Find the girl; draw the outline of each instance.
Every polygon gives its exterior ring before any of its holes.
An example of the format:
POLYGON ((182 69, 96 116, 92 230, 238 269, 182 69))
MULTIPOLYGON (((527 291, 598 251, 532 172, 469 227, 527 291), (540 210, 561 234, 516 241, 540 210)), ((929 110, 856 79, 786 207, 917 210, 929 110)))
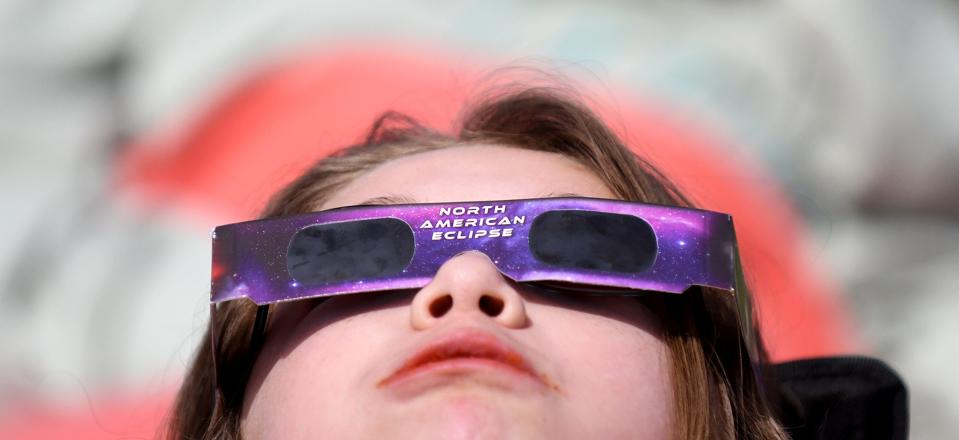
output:
MULTIPOLYGON (((665 232, 632 227, 629 221, 606 211, 621 209, 685 216, 692 204, 652 166, 636 156, 588 109, 554 88, 531 88, 494 94, 465 113, 455 135, 441 134, 397 113, 377 119, 365 141, 320 161, 271 199, 260 222, 247 225, 270 239, 238 239, 242 225, 217 229, 214 245, 214 318, 179 395, 169 431, 170 438, 752 438, 784 438, 764 394, 760 370, 764 359, 751 323, 745 289, 736 289, 737 299, 720 288, 695 283, 681 294, 626 287, 625 281, 602 284, 589 281, 595 273, 644 272, 671 256, 660 248, 665 232), (560 218, 541 243, 530 234, 521 250, 496 254, 491 246, 535 229, 517 210, 535 210, 552 203, 597 206, 598 218, 560 218), (247 291, 228 255, 257 262, 265 270, 280 266, 271 280, 287 284, 268 291, 247 291), (353 216, 350 223, 329 221, 308 232, 273 237, 275 232, 313 212, 320 216, 353 216), (376 231, 394 224, 354 221, 379 208, 378 221, 433 210, 438 216, 401 223, 394 232, 376 231), (523 279, 535 259, 565 268, 563 278, 523 279), (300 282, 346 285, 341 291, 288 296, 301 290, 300 282), (268 261, 266 248, 282 249, 285 262, 268 261), (351 239, 331 243, 324 225, 351 239), (384 277, 392 279, 391 290, 371 286, 384 277), (586 236, 595 232, 607 240, 599 247, 586 236), (340 249, 367 246, 358 257, 340 249), (422 256, 434 251, 443 258, 425 263, 422 256), (425 278, 404 277, 422 265, 425 278), (227 252, 217 250, 228 241, 238 243, 227 252), (634 252, 652 242, 651 255, 634 252), (218 286, 228 286, 230 293, 218 297, 218 286), (578 230, 570 224, 603 224, 578 230), (580 262, 581 254, 593 255, 595 261, 580 262), (603 202, 594 199, 613 199, 639 203, 603 202)), ((679 265, 680 275, 695 279, 696 264, 679 265)))

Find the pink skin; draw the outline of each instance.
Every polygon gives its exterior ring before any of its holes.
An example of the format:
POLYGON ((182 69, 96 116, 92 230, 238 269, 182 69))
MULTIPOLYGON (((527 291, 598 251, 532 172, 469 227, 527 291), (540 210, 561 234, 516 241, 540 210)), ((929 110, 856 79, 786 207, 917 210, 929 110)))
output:
MULTIPOLYGON (((303 301, 278 306, 271 317, 266 343, 258 359, 247 390, 241 428, 245 439, 345 438, 490 439, 671 438, 674 413, 669 357, 656 317, 637 300, 621 297, 572 297, 548 295, 504 278, 484 254, 469 251, 445 262, 427 287, 413 291, 335 297, 325 302, 303 301), (429 352, 449 353, 452 348, 489 355, 495 359, 455 358, 419 365, 418 359, 438 360, 429 352), (479 306, 483 295, 502 302, 502 310, 479 306), (437 305, 452 298, 449 309, 437 305)), ((431 202, 531 198, 567 195, 615 198, 596 176, 571 160, 556 154, 485 145, 452 148, 395 159, 359 177, 329 199, 320 209, 357 204, 383 197, 413 202, 431 202)))

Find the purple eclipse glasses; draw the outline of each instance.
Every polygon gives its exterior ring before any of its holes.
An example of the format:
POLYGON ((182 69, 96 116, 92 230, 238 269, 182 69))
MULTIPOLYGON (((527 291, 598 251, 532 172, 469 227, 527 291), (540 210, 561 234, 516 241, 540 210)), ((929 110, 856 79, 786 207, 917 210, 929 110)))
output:
POLYGON ((475 250, 487 255, 503 275, 515 281, 572 293, 631 295, 647 290, 680 294, 694 285, 724 289, 736 304, 740 328, 750 358, 755 361, 756 343, 752 335, 750 298, 745 288, 731 216, 703 210, 603 199, 581 198, 549 198, 543 199, 347 207, 287 217, 259 220, 220 226, 213 230, 213 260, 211 305, 244 297, 261 306, 257 326, 263 329, 266 305, 287 301, 365 292, 419 288, 428 284, 443 263, 464 251, 475 250))

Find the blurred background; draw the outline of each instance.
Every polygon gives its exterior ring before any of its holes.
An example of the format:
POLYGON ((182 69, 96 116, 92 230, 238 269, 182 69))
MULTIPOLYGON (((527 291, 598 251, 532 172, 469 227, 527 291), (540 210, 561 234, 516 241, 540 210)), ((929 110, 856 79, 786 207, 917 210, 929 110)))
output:
MULTIPOLYGON (((885 360, 903 376, 910 389, 912 439, 959 437, 959 382, 952 379, 959 352, 959 142, 959 2, 942 0, 551 1, 394 2, 117 0, 75 1, 0 0, 0 299, 0 438, 150 438, 163 418, 208 318, 209 231, 215 224, 254 217, 265 197, 323 151, 355 141, 377 113, 395 106, 441 125, 492 69, 529 63, 571 77, 597 96, 606 118, 633 142, 649 142, 655 160, 657 145, 698 144, 726 167, 745 167, 739 183, 762 194, 737 193, 755 206, 773 206, 785 219, 806 269, 816 280, 808 316, 789 325, 794 334, 818 334, 811 343, 795 335, 775 357, 780 360, 841 352, 865 353, 885 360), (305 108, 323 111, 295 118, 276 109, 305 108), (317 150, 284 148, 295 143, 323 145, 317 150), (653 138, 664 131, 683 135, 660 142, 653 138)), ((773 312, 763 323, 774 327, 782 320, 773 312)))

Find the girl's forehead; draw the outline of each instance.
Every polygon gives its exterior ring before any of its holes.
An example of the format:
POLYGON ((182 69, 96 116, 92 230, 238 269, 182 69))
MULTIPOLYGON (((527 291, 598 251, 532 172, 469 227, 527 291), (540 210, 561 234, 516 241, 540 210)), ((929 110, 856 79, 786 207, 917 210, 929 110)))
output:
POLYGON ((560 154, 493 145, 468 145, 448 148, 410 155, 391 160, 361 175, 331 196, 324 205, 323 209, 360 204, 372 199, 386 198, 411 203, 551 197, 561 195, 574 195, 603 198, 614 198, 613 194, 600 178, 577 162, 560 154))

